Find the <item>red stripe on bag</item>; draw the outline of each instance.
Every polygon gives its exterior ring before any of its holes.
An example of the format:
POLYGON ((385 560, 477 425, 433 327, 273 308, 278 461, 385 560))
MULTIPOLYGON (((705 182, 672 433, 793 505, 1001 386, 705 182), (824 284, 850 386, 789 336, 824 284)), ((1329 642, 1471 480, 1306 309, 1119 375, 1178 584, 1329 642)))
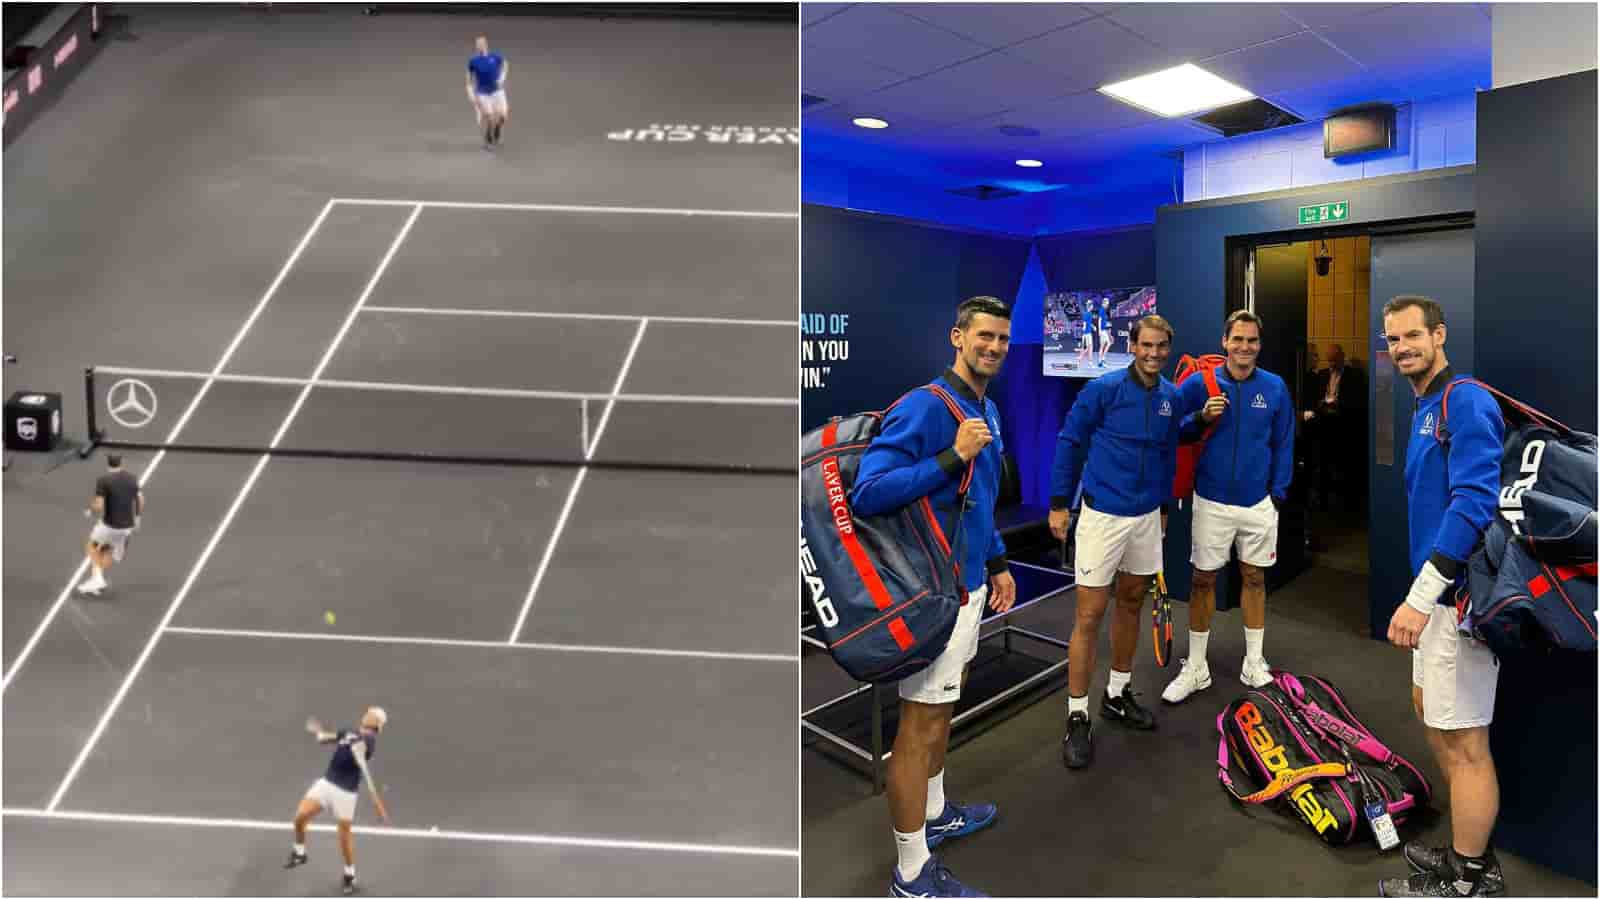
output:
POLYGON ((822 469, 833 521, 844 548, 859 576, 862 580, 878 609, 884 609, 891 605, 891 598, 877 571, 869 560, 855 533, 853 520, 845 496, 837 457, 827 457, 822 462, 822 469))
POLYGON ((1548 593, 1551 588, 1551 583, 1545 576, 1541 574, 1528 582, 1528 587, 1532 598, 1537 599, 1548 593))
POLYGON ((890 632, 901 651, 906 651, 913 645, 914 641, 912 634, 902 619, 897 617, 889 622, 888 627, 890 632))
POLYGON ((1559 566, 1555 567, 1555 573, 1561 581, 1567 581, 1582 575, 1593 577, 1597 576, 1597 563, 1590 563, 1573 567, 1559 566))
POLYGON ((832 447, 837 441, 838 421, 831 421, 825 428, 822 435, 822 447, 832 447))

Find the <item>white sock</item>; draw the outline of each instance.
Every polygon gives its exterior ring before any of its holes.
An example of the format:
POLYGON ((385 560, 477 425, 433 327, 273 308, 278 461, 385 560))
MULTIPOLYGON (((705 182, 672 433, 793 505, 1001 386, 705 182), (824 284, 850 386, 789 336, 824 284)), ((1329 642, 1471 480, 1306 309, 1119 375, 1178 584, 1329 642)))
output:
POLYGON ((1081 712, 1087 714, 1088 710, 1088 698, 1087 695, 1083 697, 1068 697, 1068 708, 1069 716, 1075 712, 1081 712))
POLYGON ((1189 644, 1189 664, 1203 671, 1208 671, 1206 656, 1209 632, 1198 632, 1191 630, 1188 632, 1189 644))
POLYGON ((931 855, 927 847, 925 828, 909 833, 893 832, 898 856, 897 868, 902 881, 911 881, 919 874, 931 855))
POLYGON ((944 770, 941 771, 929 779, 925 812, 925 819, 931 820, 941 815, 945 808, 944 779, 944 770))
POLYGON ((344 874, 349 877, 355 877, 355 867, 352 865, 345 865, 344 868, 344 874))
POLYGON ((306 851, 304 843, 295 843, 293 846, 294 853, 298 855, 304 855, 306 851))
POLYGON ((1246 643, 1246 660, 1262 660, 1264 633, 1264 628, 1256 629, 1244 627, 1246 643))
POLYGON ((97 582, 102 581, 104 577, 103 569, 98 565, 92 565, 93 580, 97 582))
POLYGON ((1131 678, 1131 672, 1122 672, 1112 669, 1109 673, 1109 678, 1107 690, 1107 695, 1113 699, 1120 698, 1123 690, 1129 683, 1131 678))

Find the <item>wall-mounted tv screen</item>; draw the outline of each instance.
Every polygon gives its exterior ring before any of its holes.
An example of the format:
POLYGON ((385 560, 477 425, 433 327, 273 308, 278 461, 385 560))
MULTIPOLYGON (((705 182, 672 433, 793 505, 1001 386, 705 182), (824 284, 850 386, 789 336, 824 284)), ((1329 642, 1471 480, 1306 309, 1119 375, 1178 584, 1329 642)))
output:
POLYGON ((1157 294, 1154 286, 1099 290, 1084 290, 1049 293, 1044 298, 1043 358, 1044 374, 1050 376, 1092 378, 1130 364, 1129 327, 1137 319, 1157 312, 1157 294))

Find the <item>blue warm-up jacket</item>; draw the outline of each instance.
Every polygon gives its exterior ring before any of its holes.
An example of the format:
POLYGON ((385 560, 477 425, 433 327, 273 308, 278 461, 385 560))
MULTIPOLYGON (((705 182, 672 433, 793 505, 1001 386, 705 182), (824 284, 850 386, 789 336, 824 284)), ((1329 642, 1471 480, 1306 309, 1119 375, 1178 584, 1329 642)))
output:
POLYGON ((1147 389, 1130 367, 1101 376, 1083 385, 1059 433, 1051 480, 1051 509, 1066 509, 1072 504, 1081 480, 1085 500, 1096 511, 1121 516, 1140 516, 1161 507, 1170 499, 1176 464, 1176 454, 1182 411, 1177 387, 1163 376, 1147 389))
MULTIPOLYGON (((881 515, 903 508, 927 495, 939 516, 941 528, 954 547, 958 537, 955 510, 957 490, 968 465, 959 458, 953 447, 959 424, 938 396, 923 388, 911 392, 886 414, 879 433, 862 456, 850 497, 852 509, 862 515, 881 515)), ((964 587, 971 592, 983 587, 987 575, 1007 570, 1005 546, 994 520, 1000 485, 1003 445, 997 408, 986 398, 981 398, 951 369, 933 383, 944 386, 957 400, 968 417, 985 419, 994 440, 979 453, 966 500, 966 510, 961 522, 959 563, 964 587)))
MULTIPOLYGON (((1410 562, 1414 576, 1430 559, 1443 576, 1454 580, 1463 572, 1465 562, 1494 516, 1497 505, 1505 425, 1496 398, 1475 385, 1461 385, 1451 392, 1448 422, 1448 449, 1436 439, 1443 388, 1457 377, 1448 366, 1431 381, 1423 394, 1416 400, 1406 452, 1405 481, 1407 491, 1410 562)), ((1444 604, 1454 603, 1448 590, 1438 600, 1444 604)))
MULTIPOLYGON (((1278 503, 1286 499, 1293 473, 1295 405, 1282 378, 1257 367, 1243 381, 1235 381, 1223 365, 1215 370, 1216 381, 1229 401, 1202 453, 1196 469, 1195 492, 1209 501, 1250 508, 1269 495, 1278 503)), ((1185 442, 1200 438, 1206 427, 1200 412, 1209 396, 1204 378, 1196 376, 1186 379, 1179 389, 1184 415, 1180 439, 1185 442)))

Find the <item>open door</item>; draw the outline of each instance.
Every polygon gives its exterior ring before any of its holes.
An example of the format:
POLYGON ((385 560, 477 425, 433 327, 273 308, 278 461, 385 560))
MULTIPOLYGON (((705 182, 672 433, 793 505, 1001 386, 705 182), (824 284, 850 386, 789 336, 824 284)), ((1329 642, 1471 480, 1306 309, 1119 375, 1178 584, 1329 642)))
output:
POLYGON ((1369 433, 1373 450, 1369 465, 1369 607, 1371 635, 1384 640, 1390 618, 1408 590, 1411 580, 1404 466, 1414 395, 1411 385, 1393 369, 1382 334, 1382 307, 1392 296, 1419 293, 1437 300, 1445 314, 1447 332, 1445 351, 1455 372, 1470 373, 1474 359, 1474 233, 1469 227, 1454 230, 1372 236, 1371 244, 1370 316, 1372 329, 1369 433))

